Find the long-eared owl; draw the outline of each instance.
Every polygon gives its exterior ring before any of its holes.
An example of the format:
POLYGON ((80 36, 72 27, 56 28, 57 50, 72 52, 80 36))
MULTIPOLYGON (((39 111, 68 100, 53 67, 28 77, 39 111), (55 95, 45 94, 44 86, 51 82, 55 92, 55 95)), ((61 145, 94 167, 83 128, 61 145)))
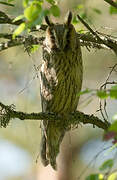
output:
POLYGON ((64 136, 66 130, 63 124, 63 122, 67 120, 68 115, 76 110, 78 104, 79 98, 78 93, 80 92, 82 84, 82 76, 83 72, 82 63, 82 57, 79 39, 78 38, 74 27, 71 23, 72 19, 72 14, 73 13, 69 12, 67 19, 64 24, 53 24, 46 15, 45 19, 46 23, 47 23, 48 27, 46 31, 46 35, 45 40, 43 44, 43 57, 40 75, 41 78, 40 83, 42 107, 43 112, 51 113, 52 112, 56 114, 61 116, 63 120, 58 124, 58 121, 42 121, 41 126, 42 130, 41 153, 41 158, 42 162, 46 167, 49 163, 56 170, 56 158, 59 152, 60 145, 64 136))

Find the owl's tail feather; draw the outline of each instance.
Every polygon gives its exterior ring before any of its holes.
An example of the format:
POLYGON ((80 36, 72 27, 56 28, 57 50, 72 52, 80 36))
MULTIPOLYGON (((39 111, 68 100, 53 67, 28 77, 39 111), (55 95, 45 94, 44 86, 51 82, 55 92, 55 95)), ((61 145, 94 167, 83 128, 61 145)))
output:
POLYGON ((44 166, 47 166, 49 163, 49 161, 46 156, 46 138, 44 134, 42 135, 41 144, 40 146, 41 148, 40 152, 41 160, 44 166))
POLYGON ((55 132, 56 136, 53 136, 53 138, 47 141, 48 151, 48 156, 47 154, 49 161, 50 165, 52 166, 54 170, 57 170, 56 159, 56 158, 58 154, 60 149, 60 145, 62 141, 65 134, 65 132, 60 132, 60 134, 56 134, 56 130, 55 132))
POLYGON ((41 159, 44 166, 47 166, 49 163, 53 168, 55 170, 57 170, 56 159, 57 156, 59 152, 60 146, 61 143, 65 134, 65 131, 59 127, 55 127, 52 125, 51 125, 47 128, 46 135, 44 133, 42 137, 41 148, 41 159))

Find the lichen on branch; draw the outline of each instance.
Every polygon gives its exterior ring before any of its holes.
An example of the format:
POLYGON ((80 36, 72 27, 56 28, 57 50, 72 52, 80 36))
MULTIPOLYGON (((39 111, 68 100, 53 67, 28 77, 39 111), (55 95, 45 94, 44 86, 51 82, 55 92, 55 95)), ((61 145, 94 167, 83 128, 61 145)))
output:
MULTIPOLYGON (((58 121, 58 125, 59 123, 59 121, 63 120, 62 116, 60 116, 54 113, 41 113, 43 112, 35 113, 27 113, 19 111, 15 111, 14 109, 14 105, 7 106, 0 102, 0 126, 6 128, 10 121, 13 119, 17 118, 21 120, 43 120, 43 118, 46 122, 46 120, 53 121, 58 121)), ((95 115, 89 115, 82 113, 84 112, 77 111, 68 115, 68 120, 64 122, 65 129, 68 129, 73 126, 76 126, 81 123, 84 124, 90 124, 99 128, 104 129, 102 130, 107 130, 110 125, 110 123, 106 121, 104 122, 100 119, 99 118, 94 116, 95 115)))

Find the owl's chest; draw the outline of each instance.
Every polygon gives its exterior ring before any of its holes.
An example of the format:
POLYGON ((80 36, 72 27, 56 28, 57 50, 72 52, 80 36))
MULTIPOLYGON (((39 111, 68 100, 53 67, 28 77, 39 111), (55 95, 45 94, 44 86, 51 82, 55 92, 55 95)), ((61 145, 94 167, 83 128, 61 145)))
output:
POLYGON ((72 111, 75 109, 78 102, 78 97, 76 97, 77 94, 80 88, 80 87, 78 84, 78 77, 79 79, 78 70, 77 55, 74 53, 68 52, 70 53, 60 53, 52 54, 50 55, 46 54, 42 57, 44 57, 41 70, 41 92, 42 96, 46 99, 47 103, 46 103, 48 112, 49 111, 56 112, 67 112, 72 111), (72 104, 72 108, 71 106, 72 104))
POLYGON ((78 63, 77 54, 69 50, 70 51, 62 52, 50 53, 46 50, 43 51, 43 56, 42 71, 45 75, 45 77, 49 83, 50 84, 53 86, 59 86, 59 84, 63 83, 65 86, 66 80, 77 81, 77 72, 78 63))

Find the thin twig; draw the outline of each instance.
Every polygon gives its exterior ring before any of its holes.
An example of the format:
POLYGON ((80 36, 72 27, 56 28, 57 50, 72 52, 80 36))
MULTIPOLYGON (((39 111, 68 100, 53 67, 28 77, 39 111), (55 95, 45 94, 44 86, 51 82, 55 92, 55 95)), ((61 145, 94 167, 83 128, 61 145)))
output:
MULTIPOLYGON (((10 18, 5 12, 1 11, 0 12, 0 24, 6 24, 17 25, 21 25, 19 24, 24 23, 27 21, 21 20, 23 19, 15 21, 13 20, 16 18, 10 18)), ((43 24, 39 26, 32 27, 31 31, 36 31, 41 30, 45 31, 47 29, 47 25, 43 25, 43 24)))
POLYGON ((77 180, 80 180, 81 176, 82 177, 89 167, 90 165, 91 167, 91 165, 96 158, 104 151, 110 148, 111 147, 113 146, 108 146, 110 147, 107 147, 99 151, 91 160, 88 164, 83 170, 79 176, 78 175, 77 180))
POLYGON ((35 44, 40 44, 41 46, 45 38, 43 37, 38 38, 34 37, 31 35, 30 35, 27 37, 22 36, 18 36, 14 39, 12 39, 12 34, 5 34, 2 36, 0 33, 0 38, 1 38, 5 37, 3 38, 9 39, 9 41, 0 43, 0 51, 2 51, 11 47, 19 46, 20 45, 24 45, 31 46, 35 44))
MULTIPOLYGON (((105 89, 103 90, 107 91, 106 87, 107 89, 107 85, 112 84, 117 84, 117 82, 115 81, 110 82, 109 80, 112 73, 113 73, 117 66, 117 64, 116 64, 112 67, 111 68, 111 69, 107 76, 105 83, 101 85, 100 90, 105 89)), ((102 103, 101 98, 99 103, 100 105, 100 110, 98 111, 100 111, 102 116, 105 122, 106 120, 107 118, 108 120, 108 114, 106 109, 107 103, 105 98, 104 101, 104 105, 102 110, 102 103), (105 117, 106 114, 106 119, 105 117), (104 109, 104 113, 103 112, 104 109), (103 114, 105 113, 105 115, 103 114)))
POLYGON ((81 22, 92 34, 93 36, 94 34, 94 38, 98 41, 99 44, 103 44, 112 49, 115 53, 117 56, 117 43, 115 40, 113 43, 112 39, 108 38, 107 37, 103 39, 103 37, 101 37, 86 23, 78 14, 77 17, 81 22))
POLYGON ((103 0, 112 6, 116 8, 117 8, 117 3, 115 2, 113 1, 115 0, 103 0))

